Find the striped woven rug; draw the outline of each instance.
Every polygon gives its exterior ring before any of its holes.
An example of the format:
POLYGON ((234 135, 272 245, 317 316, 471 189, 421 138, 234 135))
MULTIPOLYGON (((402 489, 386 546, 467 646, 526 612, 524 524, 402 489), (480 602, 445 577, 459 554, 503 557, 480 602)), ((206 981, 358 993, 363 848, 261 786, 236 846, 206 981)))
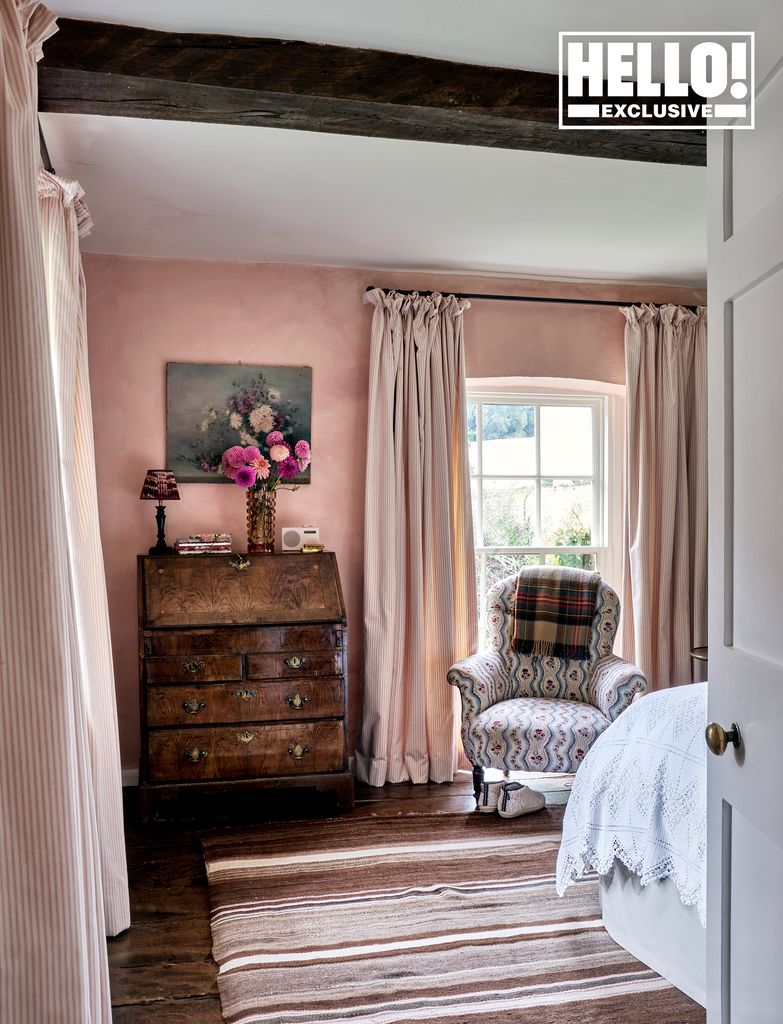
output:
POLYGON ((704 1024, 704 1010, 616 945, 601 927, 596 878, 580 882, 561 900, 554 891, 554 867, 559 841, 558 819, 547 812, 513 820, 477 815, 425 815, 304 822, 203 840, 212 906, 213 948, 224 1020, 230 1024, 393 1024, 424 1021, 502 1024, 704 1024))

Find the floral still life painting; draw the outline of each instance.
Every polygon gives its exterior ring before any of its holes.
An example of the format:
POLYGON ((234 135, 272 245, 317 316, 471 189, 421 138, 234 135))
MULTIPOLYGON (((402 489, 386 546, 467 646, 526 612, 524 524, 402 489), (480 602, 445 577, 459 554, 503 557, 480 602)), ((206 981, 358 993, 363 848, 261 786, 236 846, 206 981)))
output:
MULTIPOLYGON (((263 447, 267 434, 274 432, 282 434, 284 443, 294 445, 298 439, 311 437, 312 368, 306 367, 259 366, 233 364, 167 363, 167 466, 182 483, 207 482, 232 483, 226 474, 223 453, 235 446, 263 447)), ((298 485, 310 482, 310 463, 287 482, 298 485)))

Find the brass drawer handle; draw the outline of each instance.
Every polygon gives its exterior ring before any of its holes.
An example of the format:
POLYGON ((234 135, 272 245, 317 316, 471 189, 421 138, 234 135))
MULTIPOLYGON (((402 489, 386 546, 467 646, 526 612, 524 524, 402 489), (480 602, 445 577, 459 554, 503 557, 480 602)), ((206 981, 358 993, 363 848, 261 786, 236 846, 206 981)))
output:
POLYGON ((236 734, 237 740, 242 743, 247 744, 251 742, 256 738, 256 734, 246 730, 236 734))
POLYGON ((240 699, 246 701, 251 699, 257 697, 257 690, 253 689, 240 689, 235 692, 235 696, 240 699))
POLYGON ((192 747, 194 748, 186 749, 183 753, 185 758, 190 762, 196 764, 205 759, 208 755, 209 751, 201 749, 197 747, 192 747))
POLYGON ((288 747, 288 755, 294 760, 300 760, 307 754, 310 752, 310 748, 306 746, 301 746, 298 742, 292 747, 288 747))
POLYGON ((193 715, 197 714, 206 707, 205 701, 195 698, 188 700, 183 700, 182 705, 183 710, 189 714, 193 715))
POLYGON ((183 670, 195 675, 202 671, 205 667, 205 662, 201 661, 190 660, 183 663, 183 670))
POLYGON ((293 655, 284 659, 284 665, 292 669, 298 669, 304 667, 306 662, 306 658, 297 655, 293 655))
POLYGON ((227 561, 229 566, 239 572, 245 571, 250 567, 251 563, 249 559, 243 559, 241 555, 237 555, 235 559, 227 561))
POLYGON ((302 696, 298 692, 292 696, 287 696, 286 699, 287 704, 294 710, 302 710, 310 698, 306 695, 302 696))

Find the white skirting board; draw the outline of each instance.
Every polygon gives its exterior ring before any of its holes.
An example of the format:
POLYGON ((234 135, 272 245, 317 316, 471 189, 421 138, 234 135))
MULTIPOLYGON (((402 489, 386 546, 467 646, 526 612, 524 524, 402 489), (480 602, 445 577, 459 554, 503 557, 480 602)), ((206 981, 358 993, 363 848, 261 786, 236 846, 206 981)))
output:
POLYGON ((614 941, 702 1006, 706 1006, 706 930, 700 923, 696 906, 684 907, 670 877, 642 887, 637 876, 615 859, 612 875, 601 877, 599 887, 603 921, 605 928, 614 941))

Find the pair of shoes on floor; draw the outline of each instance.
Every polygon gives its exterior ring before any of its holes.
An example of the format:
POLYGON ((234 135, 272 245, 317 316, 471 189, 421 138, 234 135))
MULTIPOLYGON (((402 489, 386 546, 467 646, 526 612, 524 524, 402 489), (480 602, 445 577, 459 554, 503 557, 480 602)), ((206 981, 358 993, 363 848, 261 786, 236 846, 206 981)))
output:
POLYGON ((485 813, 492 813, 497 812, 501 817, 510 818, 538 811, 545 806, 545 798, 543 794, 517 782, 510 782, 502 780, 488 782, 483 780, 479 793, 478 802, 478 811, 485 813))

